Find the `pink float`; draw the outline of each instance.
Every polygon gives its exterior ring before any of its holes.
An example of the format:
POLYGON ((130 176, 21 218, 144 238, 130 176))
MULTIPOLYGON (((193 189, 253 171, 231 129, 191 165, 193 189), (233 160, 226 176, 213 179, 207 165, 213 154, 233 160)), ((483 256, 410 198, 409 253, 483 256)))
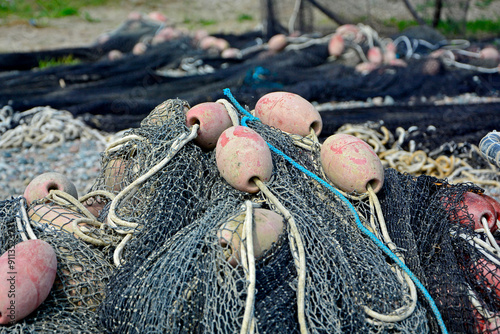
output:
POLYGON ((0 324, 12 324, 21 320, 27 316, 40 306, 47 297, 51 290, 56 276, 57 264, 57 259, 53 248, 47 242, 37 239, 24 241, 7 250, 0 258, 0 324))
POLYGON ((39 204, 33 206, 28 209, 28 215, 31 221, 40 224, 46 224, 52 227, 57 230, 63 230, 70 233, 73 233, 72 222, 76 219, 82 218, 86 218, 86 216, 82 214, 61 206, 55 205, 50 206, 48 205, 39 204))
POLYGON ((78 198, 78 193, 75 186, 67 177, 62 174, 54 172, 49 172, 40 175, 36 177, 29 183, 24 192, 24 197, 29 205, 34 201, 39 200, 44 198, 48 195, 51 190, 59 190, 65 192, 69 194, 75 198, 78 198))
MULTIPOLYGON (((256 260, 260 259, 266 250, 270 249, 273 243, 277 243, 279 236, 284 232, 284 225, 282 216, 270 210, 258 208, 254 210, 253 223, 253 240, 254 256, 256 260)), ((241 261, 241 254, 243 230, 243 224, 246 215, 243 213, 223 224, 217 232, 220 246, 228 250, 226 254, 228 263, 235 268, 241 261)))
POLYGON ((345 46, 344 38, 339 34, 338 33, 333 35, 329 41, 328 48, 329 55, 332 56, 338 57, 344 52, 345 46))
POLYGON ((367 58, 371 64, 372 63, 378 65, 382 64, 383 60, 384 60, 384 56, 380 48, 381 47, 372 47, 368 50, 367 54, 367 58))
POLYGON ((199 128, 197 133, 197 137, 193 140, 196 144, 205 150, 212 150, 216 147, 217 141, 222 132, 232 126, 232 122, 224 105, 216 102, 206 102, 194 106, 186 113, 186 123, 188 127, 192 127, 195 124, 199 124, 199 128))
POLYGON ((254 177, 258 178, 263 182, 267 181, 271 176, 273 167, 271 153, 267 144, 259 134, 250 128, 242 126, 234 126, 225 130, 220 136, 217 142, 216 149, 216 161, 218 169, 224 179, 233 187, 239 190, 251 193, 257 193, 259 189, 253 180, 254 177))
MULTIPOLYGON (((474 223, 474 230, 480 229, 484 228, 482 221, 483 218, 486 219, 488 227, 491 231, 496 229, 496 221, 497 219, 495 210, 493 206, 481 195, 474 193, 470 192, 466 192, 463 197, 462 203, 467 206, 466 210, 472 219, 474 223)), ((458 217, 459 222, 463 224, 468 225, 470 221, 467 215, 463 212, 459 212, 458 217)))
POLYGON ((322 120, 319 113, 310 102, 297 94, 286 92, 273 92, 262 96, 257 102, 255 108, 255 116, 259 118, 263 123, 289 133, 305 136, 310 134, 312 128, 318 137, 321 132, 322 128, 322 120))
POLYGON ((287 37, 283 34, 276 34, 270 38, 268 42, 268 46, 269 50, 275 52, 279 52, 281 51, 287 46, 288 42, 287 37))
POLYGON ((336 187, 348 193, 355 191, 359 193, 366 193, 368 184, 370 184, 376 193, 382 188, 384 179, 384 169, 380 160, 369 144, 354 136, 346 134, 337 134, 328 137, 322 145, 321 152, 321 163, 326 175, 336 187))

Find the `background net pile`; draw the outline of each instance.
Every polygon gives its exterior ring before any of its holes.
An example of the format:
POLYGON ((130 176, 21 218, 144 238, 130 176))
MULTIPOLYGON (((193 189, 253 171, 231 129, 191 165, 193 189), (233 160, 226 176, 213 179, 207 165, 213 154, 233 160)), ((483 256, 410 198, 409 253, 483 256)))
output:
MULTIPOLYGON (((387 167, 383 189, 378 193, 379 209, 373 198, 364 194, 341 194, 330 189, 331 185, 310 177, 288 161, 288 157, 320 178, 323 174, 319 157, 320 143, 291 136, 252 119, 245 123, 273 146, 273 175, 266 185, 268 191, 251 194, 234 189, 220 176, 213 151, 204 151, 188 138, 193 129, 186 127, 186 113, 190 106, 185 100, 166 100, 156 107, 141 123, 107 148, 102 155, 102 171, 89 194, 80 201, 98 209, 97 222, 80 229, 85 235, 67 232, 66 227, 74 216, 85 216, 85 209, 54 196, 32 203, 27 209, 35 235, 54 246, 59 261, 57 281, 49 297, 35 313, 14 326, 1 328, 6 332, 51 330, 114 333, 233 333, 238 332, 281 333, 300 333, 305 328, 311 333, 420 333, 440 331, 440 322, 426 293, 415 286, 399 265, 359 228, 358 222, 378 236, 384 235, 384 224, 391 239, 381 238, 407 266, 429 292, 450 332, 494 332, 498 325, 498 247, 489 246, 483 232, 474 232, 472 218, 463 203, 465 192, 479 193, 483 190, 473 183, 450 184, 446 180, 426 175, 416 176, 387 167), (238 229, 244 223, 240 217, 248 212, 248 200, 252 207, 272 210, 283 217, 285 228, 274 244, 255 260, 255 277, 249 260, 240 254, 236 265, 229 261, 239 243, 245 245, 248 237, 238 229), (86 242, 84 235, 103 244, 86 242), (53 224, 65 220, 69 222, 62 227, 53 224), (232 237, 220 237, 229 230, 232 237), (306 145, 297 146, 297 139, 306 145)), ((23 230, 18 230, 16 220, 25 204, 20 198, 1 202, 0 218, 2 233, 0 244, 3 251, 22 240, 23 230)))

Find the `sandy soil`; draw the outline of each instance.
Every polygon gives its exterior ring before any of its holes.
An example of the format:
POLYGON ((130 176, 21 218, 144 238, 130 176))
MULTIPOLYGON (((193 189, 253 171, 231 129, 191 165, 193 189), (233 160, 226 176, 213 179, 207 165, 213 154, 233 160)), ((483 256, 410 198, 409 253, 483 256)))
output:
MULTIPOLYGON (((82 8, 79 16, 68 17, 57 19, 39 20, 33 25, 29 21, 12 18, 5 20, 0 20, 0 52, 10 52, 33 51, 63 47, 85 46, 94 42, 98 36, 106 32, 113 30, 126 20, 128 15, 132 12, 141 12, 146 14, 156 10, 168 17, 170 23, 192 30, 204 28, 211 32, 241 33, 261 27, 262 16, 261 5, 262 0, 166 0, 123 0, 111 6, 82 8), (246 15, 252 20, 241 20, 242 15, 246 15), (213 22, 209 26, 206 22, 213 22)), ((384 36, 380 22, 394 18, 401 19, 412 19, 402 1, 396 0, 336 0, 334 12, 347 21, 362 19, 365 24, 372 26, 384 36)), ((493 2, 487 9, 481 9, 473 4, 468 14, 468 18, 487 18, 498 19, 500 15, 500 2, 493 2)), ((276 0, 275 13, 283 18, 289 18, 293 10, 296 0, 276 0)), ((312 11, 316 27, 333 31, 337 25, 317 9, 312 11)), ((426 0, 411 0, 415 7, 426 0)))
POLYGON ((233 32, 237 33, 258 28, 260 21, 260 12, 259 1, 231 0, 171 0, 162 2, 156 1, 123 1, 112 6, 83 8, 80 12, 80 16, 64 17, 65 18, 39 20, 33 25, 28 20, 11 18, 0 22, 0 52, 12 52, 35 51, 64 47, 86 46, 93 43, 99 35, 113 30, 126 20, 129 14, 133 12, 139 12, 145 14, 155 11, 161 12, 168 18, 168 22, 180 27, 185 27, 191 30, 204 28, 210 32, 233 32), (249 14, 253 19, 241 21, 237 19, 243 14, 249 14), (209 20, 213 24, 206 24, 209 20))

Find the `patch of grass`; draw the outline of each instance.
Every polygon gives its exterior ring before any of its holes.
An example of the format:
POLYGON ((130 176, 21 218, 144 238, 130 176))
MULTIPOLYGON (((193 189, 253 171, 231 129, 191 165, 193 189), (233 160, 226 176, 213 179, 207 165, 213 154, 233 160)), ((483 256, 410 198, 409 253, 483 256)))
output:
POLYGON ((385 21, 384 20, 384 24, 388 27, 395 28, 399 31, 402 31, 408 28, 413 26, 417 26, 419 24, 414 20, 398 20, 394 18, 389 19, 391 20, 385 21))
POLYGON ((241 14, 237 17, 237 21, 240 22, 249 21, 253 21, 254 19, 251 15, 247 14, 241 14))
POLYGON ((212 19, 203 19, 199 20, 199 23, 203 26, 208 26, 217 24, 217 21, 212 19))
POLYGON ((31 0, 0 0, 0 18, 6 18, 11 16, 24 19, 39 18, 45 17, 48 18, 55 18, 79 15, 81 7, 104 5, 112 1, 113 0, 31 0))
MULTIPOLYGON (((479 19, 477 20, 465 22, 465 35, 470 36, 486 34, 500 34, 500 19, 494 21, 485 19, 479 19)), ((463 35, 463 26, 460 22, 449 20, 444 21, 440 21, 436 29, 443 34, 447 36, 454 35, 463 35)), ((396 28, 400 31, 402 31, 412 26, 418 26, 417 22, 413 20, 398 20, 394 18, 384 22, 385 26, 396 28)), ((430 21, 428 24, 431 25, 430 21)))
POLYGON ((69 56, 65 56, 55 59, 57 58, 53 58, 42 60, 40 60, 38 66, 41 70, 42 69, 64 65, 72 65, 79 64, 81 61, 73 56, 74 55, 67 55, 69 56))

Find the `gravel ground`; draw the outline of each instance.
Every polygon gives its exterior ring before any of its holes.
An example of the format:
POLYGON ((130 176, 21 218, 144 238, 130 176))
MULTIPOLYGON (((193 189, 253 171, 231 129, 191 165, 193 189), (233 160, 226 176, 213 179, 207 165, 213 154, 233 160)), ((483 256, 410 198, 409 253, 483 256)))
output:
POLYGON ((97 140, 77 140, 73 141, 68 141, 57 147, 51 148, 41 148, 37 147, 25 148, 13 148, 0 150, 0 200, 8 199, 12 196, 18 196, 23 194, 26 187, 33 178, 45 172, 58 172, 63 174, 69 178, 75 185, 78 191, 79 196, 86 194, 94 182, 100 172, 101 152, 105 149, 105 144, 97 140))

